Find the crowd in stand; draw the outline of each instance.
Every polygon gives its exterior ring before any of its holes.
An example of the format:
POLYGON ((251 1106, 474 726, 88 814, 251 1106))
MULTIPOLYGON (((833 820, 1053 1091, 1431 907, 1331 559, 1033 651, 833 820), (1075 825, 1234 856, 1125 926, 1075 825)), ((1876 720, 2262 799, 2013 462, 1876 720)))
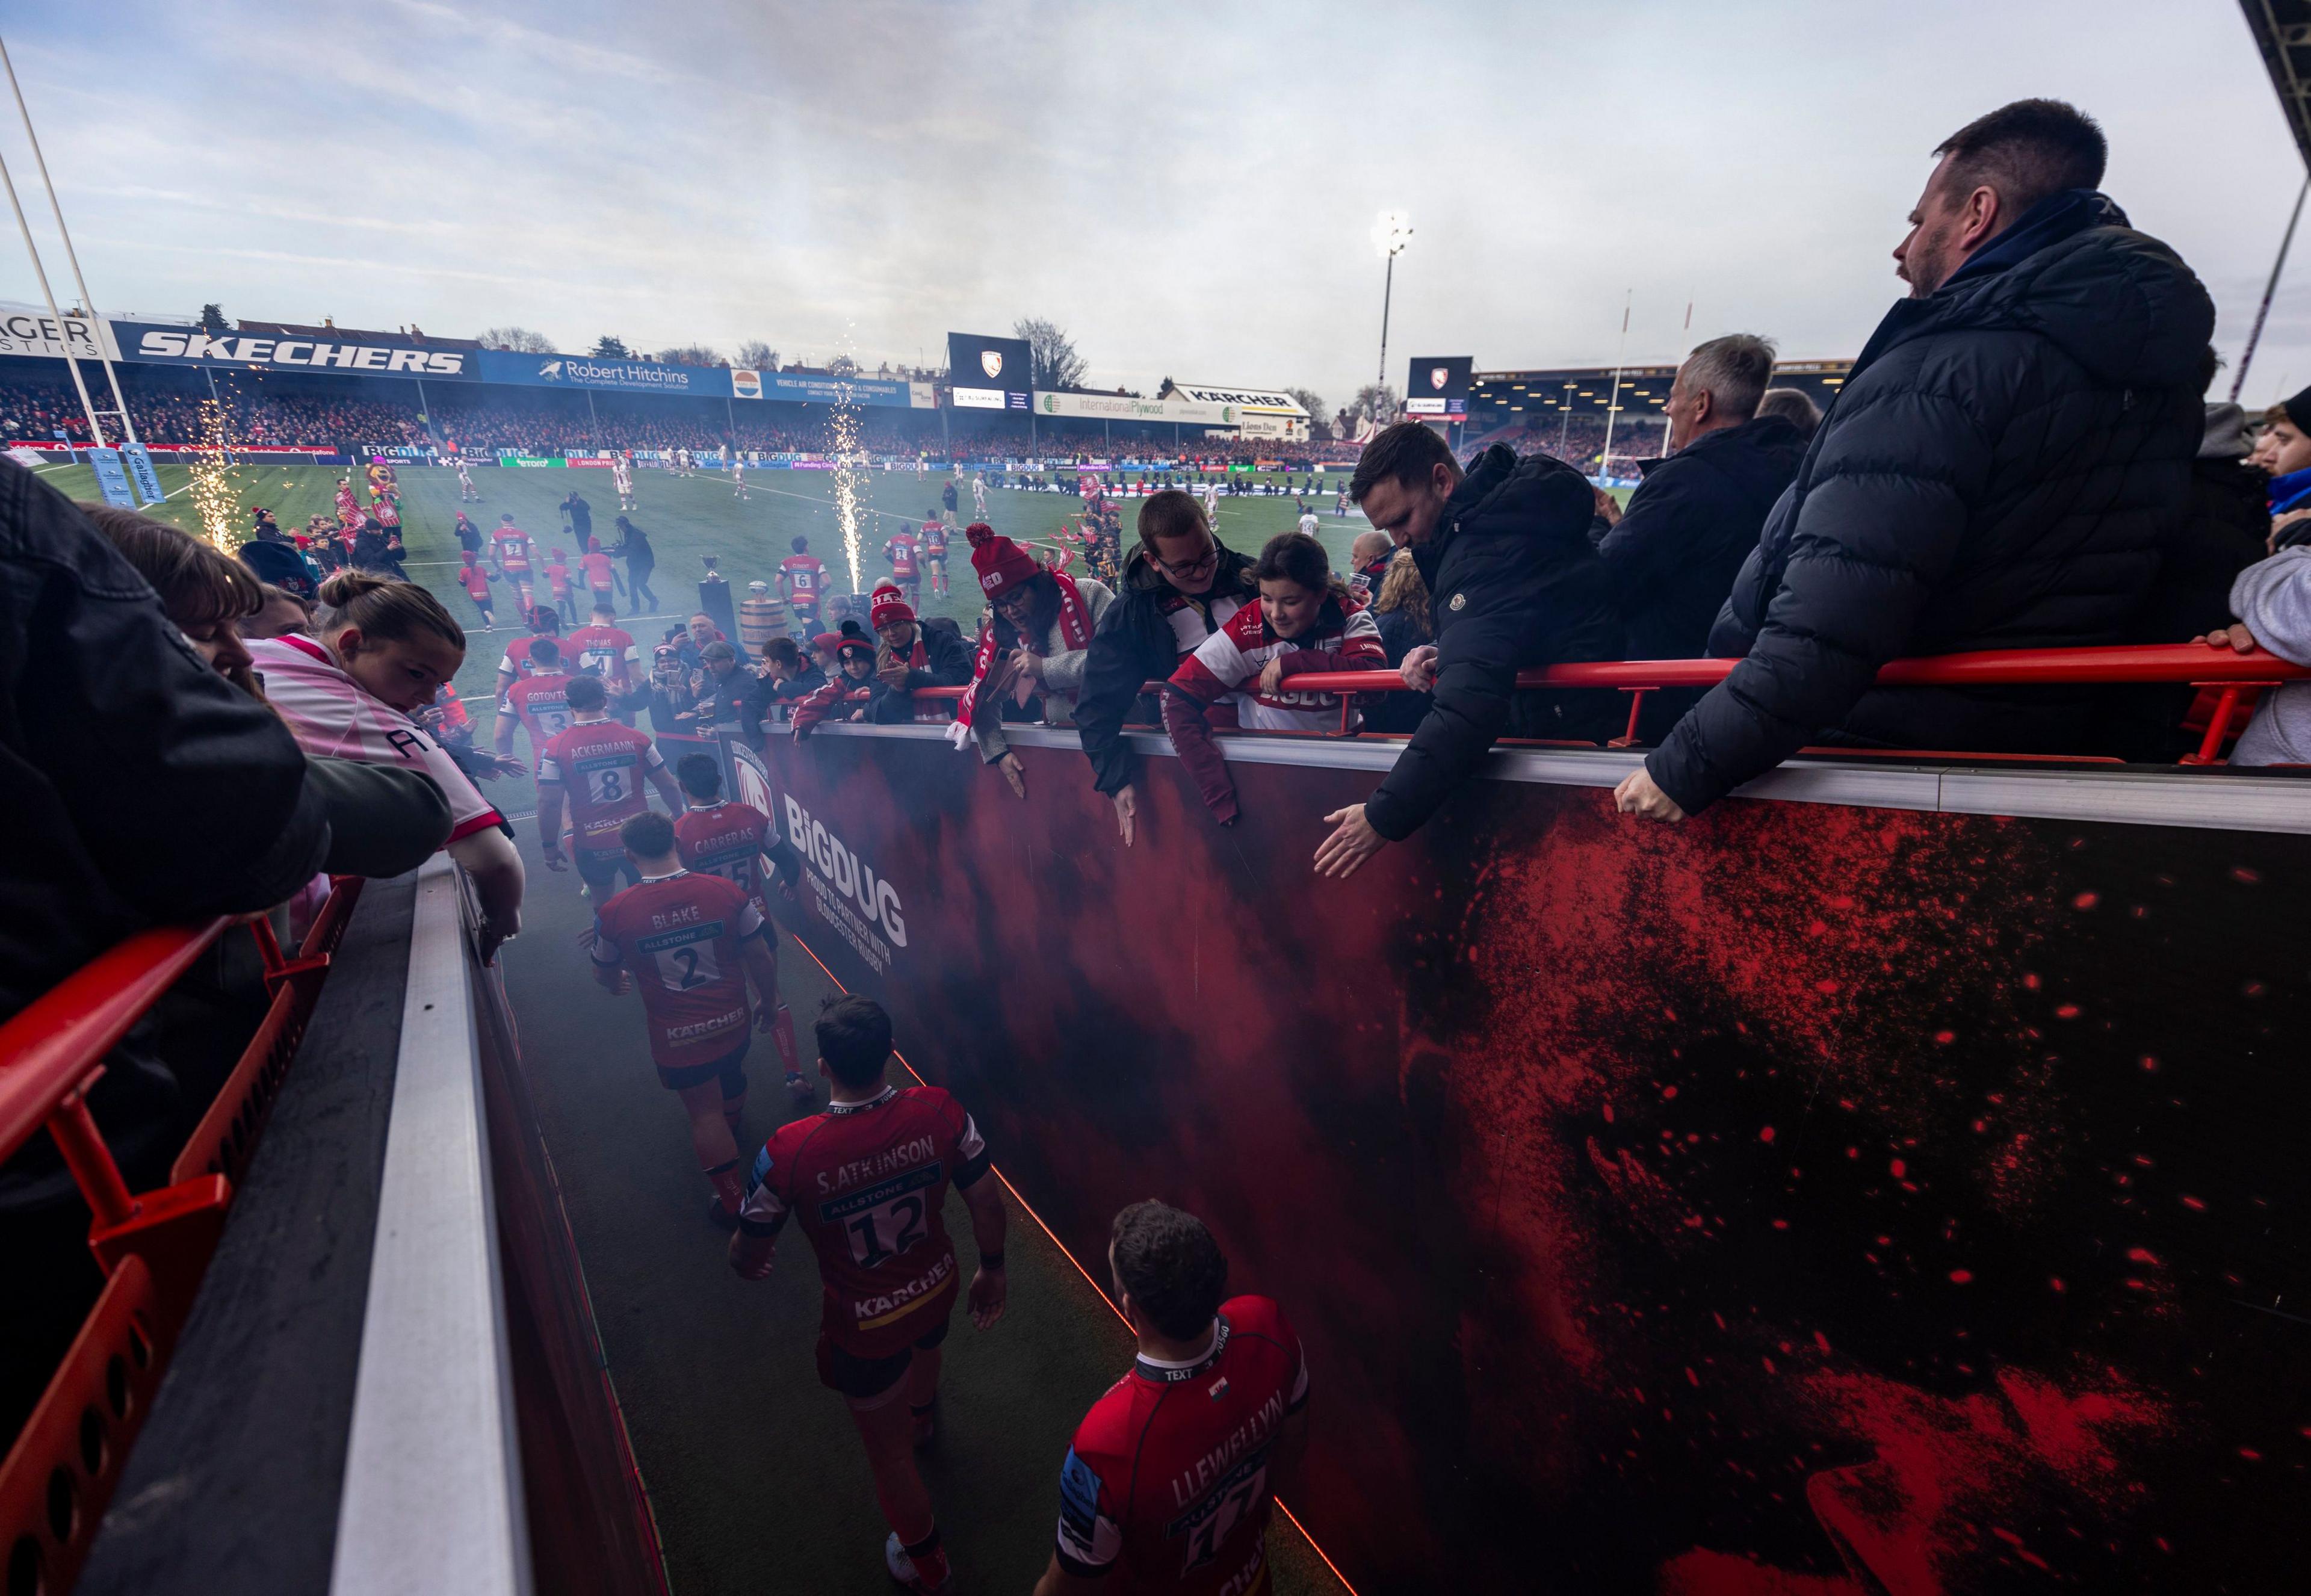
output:
MULTIPOLYGON (((0 746, 20 799, 0 925, 0 1000, 20 1006, 139 926, 276 906, 327 874, 396 875, 446 847, 479 889, 484 958, 519 929, 525 881, 509 827, 475 783, 502 773, 516 720, 529 728, 540 789, 570 789, 573 844, 605 884, 664 885, 690 863, 679 830, 629 781, 623 822, 582 813, 562 764, 581 730, 676 801, 658 755, 618 718, 648 711, 654 730, 808 737, 833 720, 947 720, 1012 794, 1029 780, 1006 725, 1072 726, 1125 847, 1136 844, 1141 765, 1126 725, 1161 725, 1217 826, 1242 812, 1212 731, 1340 731, 1382 714, 1409 735, 1372 795, 1331 815, 1313 868, 1342 877, 1433 816, 1502 735, 1596 740, 1626 714, 1621 694, 1517 693, 1518 669, 1566 661, 1713 656, 1735 661, 1722 685, 1656 702, 1644 759, 1615 792, 1624 813, 1680 822, 1809 745, 2174 758, 2178 736, 2164 693, 1876 686, 1889 658, 1977 650, 2184 641, 2311 662, 2311 389, 2273 410, 2253 441, 2234 406, 2211 406, 2212 302, 2185 264, 2104 196, 2101 131, 2069 106, 2030 100, 1984 116, 1944 144, 1898 258, 1913 294, 1888 311, 1826 418, 1771 396, 1772 346, 1740 334, 1693 349, 1670 389, 1662 452, 1624 507, 1554 455, 1493 443, 1465 466, 1426 424, 1391 426, 1365 447, 1347 490, 1373 525, 1336 571, 1307 519, 1255 553, 1225 548, 1196 494, 1174 487, 1147 496, 1115 582, 1068 574, 981 523, 965 535, 987 612, 973 636, 921 617, 896 582, 835 631, 766 645, 759 673, 702 615, 642 663, 632 638, 604 623, 564 639, 551 608, 502 665, 498 755, 459 746, 464 711, 440 693, 466 656, 466 632, 426 589, 376 569, 331 575, 310 605, 247 549, 239 560, 129 512, 69 504, 17 466, 0 464, 0 590, 24 624, 0 633, 0 746), (1292 685, 1309 674, 1391 670, 1404 692, 1374 703, 1292 685)), ((891 1524, 893 1574, 917 1590, 944 1590, 945 1558, 907 1445, 927 1425, 937 1339, 838 1345, 821 1375, 854 1400, 891 1524)), ((1225 1343, 1212 1248, 1183 1215, 1120 1221, 1112 1268, 1146 1356, 1184 1369, 1225 1343)), ((796 1147, 737 1173, 731 1068, 660 1065, 680 1095, 740 1273, 758 1278, 790 1208, 796 1147)), ((127 1165, 149 1175, 200 1094, 157 1063, 114 1068, 90 1101, 127 1165)), ((0 1175, 0 1240, 85 1229, 57 1168, 19 1158, 0 1175)), ((853 1008, 818 1034, 848 1105, 883 1103, 888 1025, 853 1008)), ((1040 1589, 1076 1590, 1125 1552, 1097 1477, 1040 1589)), ((2237 748, 2240 763, 2311 761, 2311 684, 2268 693, 2237 748)), ((948 1173, 968 1198, 985 1165, 974 1126, 943 1094, 917 1101, 948 1173)), ((983 1323, 1002 1312, 1001 1212, 972 1202, 982 1264, 968 1299, 983 1323)), ((1297 1411, 1306 1387, 1286 1326, 1258 1382, 1297 1411)), ((589 954, 605 985, 630 977, 611 908, 589 954)), ((507 412, 522 448, 583 416, 507 412)), ((763 924, 744 890, 717 886, 740 941, 763 924)), ((686 812, 721 805, 685 773, 686 812)), ((8 396, 29 427, 54 401, 8 396)), ((493 412, 456 410, 447 424, 492 427, 493 412)), ((1125 1467, 1078 1437, 1086 1469, 1125 1467)), ((1273 1313, 1240 1298, 1226 1308, 1248 1322, 1273 1313)))

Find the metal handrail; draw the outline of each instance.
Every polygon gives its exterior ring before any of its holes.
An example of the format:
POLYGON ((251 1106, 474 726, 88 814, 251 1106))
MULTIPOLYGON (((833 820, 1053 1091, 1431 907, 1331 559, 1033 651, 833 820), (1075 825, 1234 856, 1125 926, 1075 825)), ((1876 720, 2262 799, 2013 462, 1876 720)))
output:
POLYGON ((130 1029, 233 922, 231 917, 219 917, 194 926, 158 928, 136 933, 64 980, 0 1026, 0 1162, 11 1156, 36 1132, 130 1029))

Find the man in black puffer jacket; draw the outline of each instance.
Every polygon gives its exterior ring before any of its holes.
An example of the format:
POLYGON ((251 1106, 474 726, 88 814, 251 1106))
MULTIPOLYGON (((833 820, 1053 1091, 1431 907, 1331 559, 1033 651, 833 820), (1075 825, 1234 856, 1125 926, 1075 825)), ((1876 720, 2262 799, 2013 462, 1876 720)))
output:
POLYGON ((1504 445, 1487 448, 1464 476, 1440 436, 1424 423, 1408 422, 1386 429, 1365 446, 1349 491, 1375 525, 1410 549, 1428 588, 1436 641, 1408 655, 1401 668, 1408 685, 1433 691, 1433 705, 1379 789, 1366 802, 1326 816, 1336 827, 1314 856, 1318 873, 1345 876, 1387 842, 1402 840, 1420 826, 1469 773, 1509 721, 1515 675, 1522 667, 1617 657, 1620 634, 1603 567, 1586 540, 1595 493, 1575 469, 1544 455, 1520 461, 1504 445))
POLYGON ((2198 374, 2214 316, 2207 292, 2171 249, 2142 234, 2098 191, 2106 144, 2093 121, 2060 102, 2025 100, 1979 119, 1945 143, 1897 258, 1914 297, 1895 306, 1869 341, 1743 571, 1709 641, 1712 654, 1747 656, 1618 789, 1622 808, 1672 821, 1699 809, 1824 736, 1853 745, 1967 751, 2092 752, 2092 690, 1873 688, 1878 667, 1897 656, 2109 643, 2122 640, 2158 571, 2161 545, 2189 505, 2191 464, 2202 431, 2198 374))

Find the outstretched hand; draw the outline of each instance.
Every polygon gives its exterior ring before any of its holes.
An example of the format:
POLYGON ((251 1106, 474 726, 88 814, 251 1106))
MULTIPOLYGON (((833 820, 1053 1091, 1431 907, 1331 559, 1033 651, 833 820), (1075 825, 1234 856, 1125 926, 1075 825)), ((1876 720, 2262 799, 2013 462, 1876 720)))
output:
POLYGON ((1023 767, 1016 754, 1006 753, 999 762, 999 768, 1016 796, 1024 800, 1027 796, 1023 767))
POLYGON ((1317 875, 1345 879, 1388 842, 1370 824, 1363 804, 1337 810, 1323 818, 1336 827, 1317 850, 1313 863, 1317 875))

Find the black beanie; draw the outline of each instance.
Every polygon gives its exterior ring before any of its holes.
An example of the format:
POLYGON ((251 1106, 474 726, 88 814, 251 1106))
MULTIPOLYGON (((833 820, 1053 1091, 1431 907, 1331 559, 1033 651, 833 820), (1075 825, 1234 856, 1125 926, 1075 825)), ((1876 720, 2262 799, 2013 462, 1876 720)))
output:
POLYGON ((2311 388, 2307 388, 2282 402, 2281 407, 2296 428, 2311 436, 2311 388))

